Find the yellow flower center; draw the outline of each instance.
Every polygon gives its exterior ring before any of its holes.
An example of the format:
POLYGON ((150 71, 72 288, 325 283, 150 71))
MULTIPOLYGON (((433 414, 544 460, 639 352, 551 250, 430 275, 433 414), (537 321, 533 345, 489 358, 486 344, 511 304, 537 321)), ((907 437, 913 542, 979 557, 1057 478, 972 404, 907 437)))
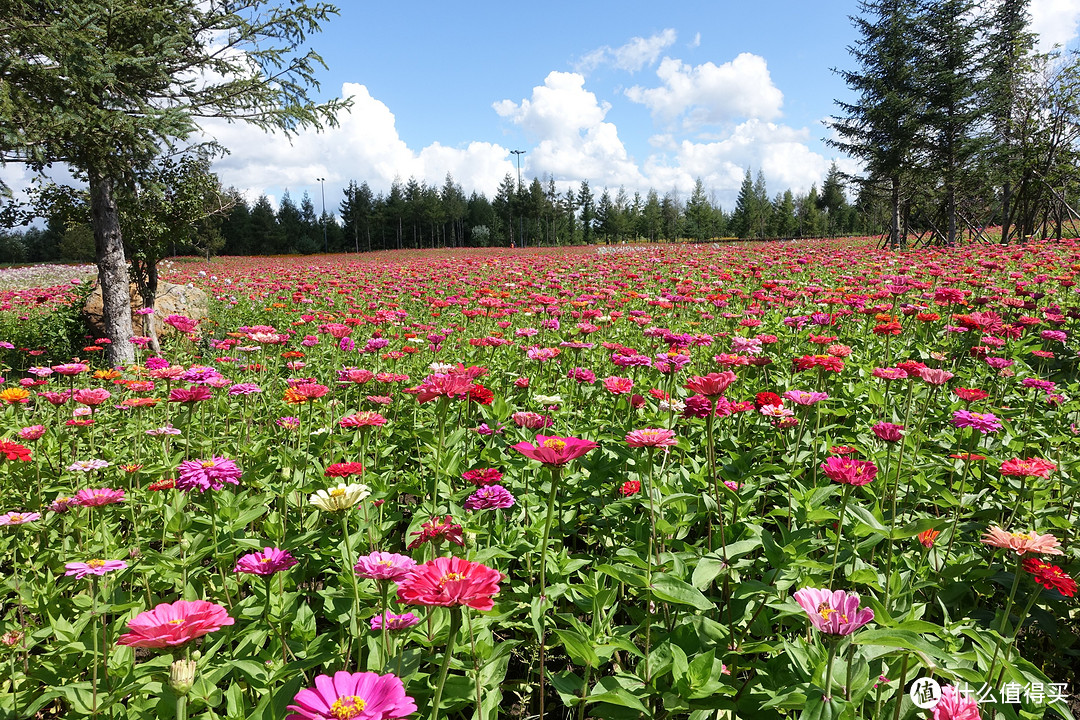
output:
POLYGON ((566 447, 566 443, 560 439, 550 438, 545 440, 542 446, 543 447, 548 449, 561 450, 566 447))
POLYGON ((330 497, 341 497, 345 495, 346 491, 342 488, 334 488, 329 491, 330 497))
POLYGON ((213 468, 216 464, 212 461, 208 460, 201 462, 201 466, 205 469, 213 468))
POLYGON ((338 699, 330 706, 330 716, 336 720, 350 720, 361 715, 366 706, 366 701, 357 696, 346 696, 338 699))
POLYGON ((829 606, 825 603, 821 603, 818 608, 818 613, 824 621, 829 621, 830 615, 838 611, 829 606))
POLYGON ((100 559, 92 559, 87 561, 86 565, 91 568, 100 568, 105 565, 105 561, 100 559))
POLYGON ((185 619, 181 618, 177 619, 167 621, 167 624, 178 625, 182 625, 185 621, 185 619))
POLYGON ((377 564, 383 566, 389 567, 393 567, 395 563, 391 560, 382 560, 377 563, 377 564))
POLYGON ((260 564, 261 563, 267 563, 271 562, 272 558, 268 557, 264 557, 259 559, 260 564))
POLYGON ((440 589, 444 587, 447 582, 465 580, 465 574, 458 572, 450 572, 443 575, 438 582, 438 586, 440 589))

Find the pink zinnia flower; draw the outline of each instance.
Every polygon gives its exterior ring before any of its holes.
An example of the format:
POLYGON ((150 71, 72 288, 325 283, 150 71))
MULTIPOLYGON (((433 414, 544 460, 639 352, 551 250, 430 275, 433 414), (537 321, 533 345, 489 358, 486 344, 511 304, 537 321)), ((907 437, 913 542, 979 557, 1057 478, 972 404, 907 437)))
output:
POLYGON ((88 365, 81 363, 69 363, 52 366, 51 370, 58 374, 67 376, 71 376, 86 372, 90 369, 88 365))
POLYGON ((122 635, 117 639, 117 644, 134 647, 161 648, 178 646, 234 623, 234 619, 228 615, 225 607, 203 600, 191 601, 179 600, 172 604, 166 603, 159 604, 152 610, 143 612, 128 622, 129 632, 122 635))
POLYGON ((202 385, 198 385, 191 388, 175 388, 170 391, 169 398, 169 402, 188 404, 192 404, 211 399, 213 393, 209 388, 202 385))
POLYGON ((1006 531, 996 526, 991 526, 981 539, 982 543, 995 547, 1011 550, 1020 556, 1028 553, 1058 555, 1062 555, 1059 541, 1051 534, 1041 535, 1037 533, 1017 533, 1006 531))
POLYGON ((179 466, 176 488, 185 491, 197 489, 203 492, 210 490, 220 490, 226 481, 237 486, 242 473, 233 460, 222 457, 214 457, 209 460, 190 460, 182 462, 179 466))
POLYGON ((730 371, 715 373, 710 373, 705 376, 699 376, 691 377, 685 385, 686 388, 697 394, 703 395, 709 398, 714 398, 722 395, 731 384, 737 380, 735 373, 730 371))
POLYGON ((376 551, 366 556, 359 558, 353 568, 358 577, 399 582, 411 573, 417 562, 410 557, 394 553, 376 551))
POLYGON ((262 391, 259 385, 252 383, 238 383, 229 387, 228 394, 232 396, 241 395, 247 395, 261 393, 262 391))
POLYGON ((667 429, 646 428, 632 431, 625 436, 626 443, 631 447, 647 447, 651 448, 676 446, 678 442, 674 431, 667 429))
POLYGON ((40 513, 26 513, 10 512, 0 516, 0 526, 19 525, 35 521, 40 519, 40 513))
POLYGON ((451 556, 438 558, 417 566, 411 574, 399 583, 397 594, 399 602, 406 604, 434 606, 457 606, 464 605, 482 611, 490 610, 494 604, 492 597, 499 592, 499 583, 502 579, 501 573, 482 564, 451 556))
POLYGON ((387 419, 378 412, 370 411, 361 411, 361 412, 342 418, 338 424, 343 428, 355 428, 380 427, 386 425, 387 419))
POLYGON ((502 486, 497 484, 492 484, 480 488, 467 498, 463 505, 466 510, 472 511, 486 509, 503 509, 511 507, 515 504, 515 497, 502 486))
POLYGON ((897 424, 885 422, 879 422, 871 428, 872 432, 881 440, 887 442, 896 442, 902 439, 903 435, 904 426, 897 424))
POLYGON ((953 373, 946 370, 938 369, 924 368, 919 371, 919 377, 928 384, 940 386, 945 384, 953 377, 953 373))
POLYGON ((45 434, 45 427, 41 425, 35 425, 22 428, 18 431, 18 435, 22 440, 31 441, 39 439, 45 434))
POLYGON ((527 457, 540 462, 549 467, 560 467, 598 447, 598 444, 590 440, 575 438, 551 436, 544 436, 537 434, 535 445, 527 442, 521 442, 511 447, 527 457))
POLYGON ((829 458, 820 466, 825 475, 835 482, 857 486, 867 485, 875 479, 878 468, 873 462, 835 456, 829 458))
POLYGON ((1039 458, 1022 459, 1014 458, 1003 462, 1000 471, 1003 476, 1027 477, 1048 478, 1051 472, 1057 469, 1057 465, 1046 460, 1039 458))
POLYGON ((941 697, 933 709, 932 720, 981 720, 977 700, 961 693, 954 685, 947 685, 941 688, 941 697))
POLYGON ((387 630, 392 631, 406 629, 419 623, 420 619, 414 613, 410 612, 402 614, 395 614, 387 612, 383 615, 379 615, 373 616, 370 620, 370 626, 372 630, 382 630, 385 624, 387 630))
POLYGON ((831 635, 849 635, 871 621, 875 615, 871 609, 859 607, 859 595, 839 590, 835 591, 815 588, 803 588, 794 594, 795 599, 809 617, 813 626, 821 632, 831 635))
POLYGON ((783 398, 797 405, 806 406, 811 406, 817 403, 828 399, 828 393, 797 390, 790 390, 784 393, 783 398))
POLYGON ((82 388, 74 391, 74 400, 78 403, 92 407, 102 404, 111 397, 111 392, 102 388, 82 388))
POLYGON ((614 376, 603 378, 602 383, 606 390, 611 393, 616 395, 627 394, 631 392, 633 388, 633 381, 628 378, 614 376))
POLYGON ((98 489, 83 489, 78 491, 75 496, 75 500, 76 504, 86 507, 95 507, 122 502, 125 498, 125 491, 121 489, 103 488, 98 489))
POLYGON ((414 700, 406 694, 402 681, 393 674, 382 675, 372 672, 353 673, 338 671, 332 676, 320 675, 315 678, 315 687, 302 689, 294 697, 293 704, 287 707, 294 712, 287 716, 285 720, 394 720, 405 717, 418 711, 414 700))
POLYGON ((239 558, 235 564, 234 572, 267 576, 290 568, 297 564, 297 560, 288 552, 275 547, 266 547, 263 551, 250 553, 239 558))
POLYGON ((86 562, 72 562, 65 565, 65 576, 73 576, 80 579, 88 575, 94 575, 101 576, 108 572, 123 569, 127 567, 127 562, 120 560, 110 560, 92 559, 86 562))

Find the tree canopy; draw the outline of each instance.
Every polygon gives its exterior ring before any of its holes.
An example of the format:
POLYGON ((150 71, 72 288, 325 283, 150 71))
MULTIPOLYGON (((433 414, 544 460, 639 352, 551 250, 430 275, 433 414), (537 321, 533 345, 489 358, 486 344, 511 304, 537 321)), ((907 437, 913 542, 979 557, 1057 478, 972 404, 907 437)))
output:
POLYGON ((197 134, 200 121, 210 118, 249 122, 263 129, 292 133, 301 128, 334 124, 336 113, 348 104, 340 99, 318 103, 308 95, 319 88, 316 73, 324 64, 318 54, 301 46, 338 10, 323 2, 268 2, 264 0, 85 0, 0 0, 0 162, 20 161, 39 171, 53 163, 64 163, 89 184, 99 278, 105 301, 105 323, 112 362, 130 362, 134 357, 128 308, 128 275, 121 235, 118 189, 136 185, 140 174, 152 169, 157 159, 191 142, 220 151, 213 141, 197 134))

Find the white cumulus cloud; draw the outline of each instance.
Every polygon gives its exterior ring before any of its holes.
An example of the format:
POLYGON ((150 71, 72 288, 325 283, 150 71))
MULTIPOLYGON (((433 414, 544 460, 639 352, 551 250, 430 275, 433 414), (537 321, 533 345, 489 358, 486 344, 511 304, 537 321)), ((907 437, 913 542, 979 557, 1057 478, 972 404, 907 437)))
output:
POLYGON ((603 46, 584 55, 577 66, 578 71, 586 72, 602 65, 611 65, 619 69, 633 73, 649 65, 655 64, 662 52, 676 42, 677 34, 675 30, 669 28, 647 38, 641 37, 633 37, 625 44, 617 48, 603 46))
POLYGON ((550 174, 557 180, 574 180, 587 179, 594 184, 616 186, 642 186, 644 180, 620 139, 615 125, 604 120, 611 105, 599 102, 595 94, 585 89, 585 80, 582 74, 553 71, 545 79, 544 84, 533 88, 532 96, 517 103, 504 99, 492 105, 497 113, 520 127, 538 143, 524 159, 530 175, 537 176, 550 174))
POLYGON ((658 120, 669 123, 682 116, 684 126, 688 129, 731 122, 740 118, 772 120, 780 116, 783 94, 772 82, 765 59, 750 53, 741 53, 731 61, 718 66, 711 62, 693 67, 677 59, 664 57, 657 70, 657 76, 662 82, 662 86, 650 88, 634 86, 626 90, 625 94, 631 101, 645 105, 658 120))
POLYGON ((1058 44, 1065 46, 1077 36, 1080 19, 1080 4, 1075 0, 1032 0, 1029 7, 1031 18, 1030 30, 1039 34, 1039 50, 1048 50, 1058 44))
POLYGON ((224 185, 238 188, 249 197, 256 197, 268 188, 290 188, 295 199, 305 189, 318 188, 315 178, 325 177, 328 199, 333 194, 335 206, 339 190, 351 180, 368 183, 376 191, 386 191, 395 179, 415 178, 427 183, 441 186, 448 171, 467 193, 473 190, 492 195, 505 174, 514 170, 508 149, 486 142, 472 142, 461 148, 433 144, 415 151, 398 135, 394 115, 384 103, 373 97, 363 84, 344 83, 341 97, 352 97, 353 108, 339 116, 340 126, 318 133, 312 130, 302 131, 290 141, 281 135, 271 135, 240 123, 204 122, 204 131, 230 150, 230 154, 214 163, 214 168, 224 185))

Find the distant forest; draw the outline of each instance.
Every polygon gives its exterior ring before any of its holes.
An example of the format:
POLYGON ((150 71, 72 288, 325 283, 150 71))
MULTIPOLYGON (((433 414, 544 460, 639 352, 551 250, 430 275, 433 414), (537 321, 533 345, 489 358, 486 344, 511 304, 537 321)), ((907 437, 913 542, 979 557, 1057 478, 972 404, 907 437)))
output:
MULTIPOLYGON (((729 210, 716 203, 699 179, 690 195, 668 192, 629 193, 624 189, 594 191, 587 181, 560 194, 551 178, 544 182, 535 178, 518 186, 516 179, 507 174, 493 199, 475 191, 468 196, 449 175, 441 188, 412 179, 394 183, 387 193, 374 193, 366 182, 350 182, 336 208, 327 207, 325 214, 306 192, 298 203, 286 192, 276 209, 265 195, 251 205, 233 189, 222 192, 227 210, 198 221, 196 229, 167 249, 171 254, 202 253, 237 255, 309 254, 444 247, 541 246, 614 243, 628 241, 709 240, 719 238, 789 238, 860 234, 870 231, 871 208, 847 201, 841 172, 833 165, 821 184, 800 195, 788 190, 768 196, 764 174, 747 172, 735 206, 729 210)), ((59 204, 43 228, 0 231, 0 262, 30 262, 93 259, 93 236, 88 223, 73 221, 70 205, 59 204)))

